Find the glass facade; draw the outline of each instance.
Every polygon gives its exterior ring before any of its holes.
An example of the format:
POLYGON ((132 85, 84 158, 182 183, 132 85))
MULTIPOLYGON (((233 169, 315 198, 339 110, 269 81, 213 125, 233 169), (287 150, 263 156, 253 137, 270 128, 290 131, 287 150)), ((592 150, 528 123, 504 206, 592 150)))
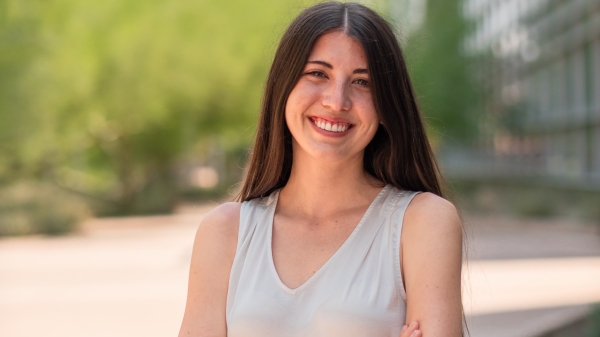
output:
POLYGON ((475 24, 464 42, 464 51, 476 60, 476 77, 482 88, 484 98, 480 105, 480 136, 474 150, 449 152, 441 162, 454 174, 536 179, 541 182, 575 187, 600 189, 600 0, 464 0, 464 15, 475 24))

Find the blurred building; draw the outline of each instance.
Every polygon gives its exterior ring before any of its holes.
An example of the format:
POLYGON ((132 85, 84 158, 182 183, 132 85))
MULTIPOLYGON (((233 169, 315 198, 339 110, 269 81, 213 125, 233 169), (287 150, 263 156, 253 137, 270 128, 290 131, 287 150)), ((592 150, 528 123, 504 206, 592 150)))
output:
POLYGON ((451 151, 441 160, 451 174, 471 177, 524 179, 549 184, 588 189, 600 189, 600 0, 464 0, 464 14, 474 25, 464 42, 464 51, 474 58, 473 73, 484 92, 480 104, 480 136, 474 150, 451 151))

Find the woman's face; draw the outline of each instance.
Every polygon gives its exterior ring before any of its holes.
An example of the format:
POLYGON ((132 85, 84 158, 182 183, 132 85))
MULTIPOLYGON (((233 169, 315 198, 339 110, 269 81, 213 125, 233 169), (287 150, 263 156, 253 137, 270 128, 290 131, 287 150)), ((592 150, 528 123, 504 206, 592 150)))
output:
POLYGON ((301 77, 289 95, 286 106, 286 123, 293 137, 293 148, 296 156, 297 151, 302 151, 313 157, 329 161, 339 161, 363 155, 364 149, 373 138, 378 128, 379 120, 373 104, 366 58, 363 48, 356 40, 341 32, 332 32, 318 38, 309 56, 301 77))

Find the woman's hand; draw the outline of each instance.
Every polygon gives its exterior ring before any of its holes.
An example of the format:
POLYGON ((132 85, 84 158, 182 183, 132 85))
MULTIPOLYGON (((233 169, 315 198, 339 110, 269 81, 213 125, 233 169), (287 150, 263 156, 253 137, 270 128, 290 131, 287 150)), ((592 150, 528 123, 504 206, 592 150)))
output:
POLYGON ((404 325, 399 336, 400 337, 422 337, 422 334, 420 330, 419 331, 419 326, 418 322, 414 321, 408 325, 404 325))

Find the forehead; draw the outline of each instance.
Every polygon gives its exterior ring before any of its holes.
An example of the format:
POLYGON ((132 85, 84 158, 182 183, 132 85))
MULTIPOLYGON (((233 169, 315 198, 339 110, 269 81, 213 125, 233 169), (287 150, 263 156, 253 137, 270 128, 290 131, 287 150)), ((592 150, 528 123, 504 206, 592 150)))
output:
POLYGON ((310 53, 309 60, 320 60, 328 62, 335 66, 335 62, 341 65, 348 65, 362 68, 366 68, 367 60, 364 50, 360 43, 353 38, 342 32, 330 32, 319 37, 316 41, 310 53))

